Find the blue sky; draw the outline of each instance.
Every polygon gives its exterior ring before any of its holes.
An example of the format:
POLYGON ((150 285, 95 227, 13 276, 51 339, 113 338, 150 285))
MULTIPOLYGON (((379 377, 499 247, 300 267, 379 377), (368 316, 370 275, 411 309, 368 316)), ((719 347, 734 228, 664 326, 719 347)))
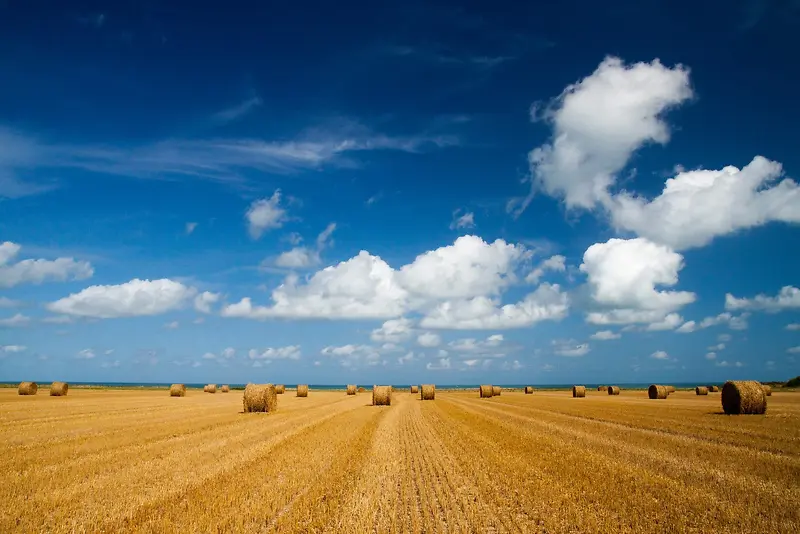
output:
POLYGON ((179 2, 5 2, 0 10, 0 380, 371 383, 538 383, 704 381, 734 378, 785 379, 800 373, 800 200, 795 81, 799 65, 792 46, 800 20, 798 1, 561 3, 557 6, 513 3, 237 3, 237 7, 179 2))

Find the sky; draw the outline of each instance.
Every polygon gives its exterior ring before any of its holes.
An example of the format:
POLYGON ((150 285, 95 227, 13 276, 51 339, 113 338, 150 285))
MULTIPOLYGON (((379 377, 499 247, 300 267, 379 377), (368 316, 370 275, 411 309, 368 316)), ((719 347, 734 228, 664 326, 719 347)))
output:
POLYGON ((257 2, 95 1, 0 0, 0 380, 130 382, 531 384, 705 382, 732 379, 785 380, 800 373, 800 157, 796 89, 800 71, 794 40, 800 25, 798 0, 557 2, 257 2))

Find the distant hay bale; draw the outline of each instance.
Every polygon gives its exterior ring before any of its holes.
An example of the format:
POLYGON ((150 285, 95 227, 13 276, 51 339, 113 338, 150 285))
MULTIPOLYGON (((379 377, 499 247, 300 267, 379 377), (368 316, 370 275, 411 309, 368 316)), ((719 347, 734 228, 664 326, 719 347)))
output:
POLYGON ((524 391, 525 394, 533 394, 534 392, 534 391, 533 387, 529 386, 525 386, 524 391))
POLYGON ((665 385, 668 394, 670 394, 675 393, 676 389, 674 386, 668 385, 666 387, 665 385))
POLYGON ((576 398, 585 397, 586 391, 586 390, 585 386, 579 385, 575 385, 572 389, 572 394, 573 398, 576 398))
POLYGON ((668 397, 667 386, 653 384, 649 386, 648 391, 648 395, 650 399, 665 399, 668 397))
POLYGON ((230 389, 229 385, 222 385, 220 390, 221 390, 222 393, 227 393, 231 390, 230 389))
POLYGON ((307 384, 300 384, 302 385, 297 385, 296 392, 296 396, 299 397, 307 397, 309 389, 307 384))
POLYGON ((767 385, 762 385, 762 388, 766 396, 771 396, 772 394, 772 390, 771 386, 767 385))
POLYGON ((597 387, 597 391, 602 392, 607 390, 607 386, 601 385, 597 387))
POLYGON ((756 381, 729 381, 724 384, 721 394, 722 407, 726 414, 765 414, 767 407, 767 403, 766 394, 761 384, 756 381))
POLYGON ((500 396, 502 391, 502 388, 498 386, 492 386, 493 391, 492 392, 493 396, 500 396))
POLYGON ((694 389, 696 390, 696 395, 700 396, 704 395, 708 395, 709 392, 707 387, 703 386, 698 386, 694 389))
POLYGON ((360 393, 366 392, 366 389, 363 387, 358 387, 357 391, 360 393))
POLYGON ((186 386, 183 384, 172 384, 169 391, 171 397, 184 397, 186 394, 186 386))
POLYGON ((422 384, 420 392, 421 396, 421 400, 435 400, 435 385, 431 384, 422 384))
POLYGON ((214 394, 216 393, 217 388, 216 384, 209 384, 204 387, 204 392, 214 394))
POLYGON ((480 393, 480 398, 491 398, 493 395, 493 389, 494 389, 492 385, 480 385, 479 391, 480 393))
POLYGON ((410 387, 410 393, 412 394, 416 394, 420 391, 419 390, 418 386, 414 385, 413 385, 411 386, 410 387))
POLYGON ((719 387, 715 385, 709 385, 708 388, 709 392, 719 392, 719 387))
POLYGON ((619 395, 620 393, 620 388, 617 386, 608 386, 607 389, 608 395, 619 395))
POLYGON ((392 391, 391 386, 380 386, 374 385, 373 389, 372 406, 387 406, 391 405, 391 401, 392 391))
POLYGON ((281 384, 275 386, 276 392, 276 394, 284 394, 285 392, 285 385, 281 384))
POLYGON ((33 382, 26 382, 28 381, 19 383, 18 392, 19 395, 36 395, 38 391, 38 387, 37 383, 33 382))
POLYGON ((66 396, 68 392, 68 384, 64 382, 52 382, 50 390, 50 396, 66 396))
POLYGON ((271 384, 254 384, 250 383, 246 385, 243 396, 243 404, 244 412, 274 412, 277 408, 277 395, 275 386, 271 384))
POLYGON ((346 395, 356 395, 357 390, 356 385, 347 385, 346 395))

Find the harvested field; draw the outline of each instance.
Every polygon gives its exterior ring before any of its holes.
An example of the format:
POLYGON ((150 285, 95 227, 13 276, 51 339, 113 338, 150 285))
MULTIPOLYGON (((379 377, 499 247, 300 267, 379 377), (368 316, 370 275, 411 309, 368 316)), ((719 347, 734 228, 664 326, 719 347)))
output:
POLYGON ((265 417, 244 414, 240 395, 188 395, 177 403, 162 390, 71 389, 65 398, 19 395, 16 388, 0 389, 0 469, 6 475, 0 489, 0 532, 494 532, 675 532, 800 532, 800 394, 773 390, 766 415, 723 415, 719 395, 696 396, 695 391, 677 391, 666 402, 652 403, 644 390, 625 390, 619 395, 590 395, 574 403, 570 391, 538 391, 535 396, 508 390, 488 403, 472 391, 436 391, 436 402, 420 402, 416 395, 395 395, 390 406, 375 410, 365 397, 317 390, 307 398, 283 396, 278 411, 265 417), (613 492, 605 484, 575 483, 595 479, 614 481, 613 492))

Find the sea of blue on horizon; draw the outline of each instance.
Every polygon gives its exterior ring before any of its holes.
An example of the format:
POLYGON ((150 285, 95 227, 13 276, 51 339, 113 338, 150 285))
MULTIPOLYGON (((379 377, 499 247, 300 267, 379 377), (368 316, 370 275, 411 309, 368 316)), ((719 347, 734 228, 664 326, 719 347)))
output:
MULTIPOLYGON (((172 383, 124 382, 71 382, 69 386, 74 387, 84 386, 93 387, 134 388, 148 388, 169 387, 172 383)), ((574 384, 492 384, 503 388, 520 389, 530 385, 536 389, 553 390, 571 389, 574 384)), ((346 384, 309 384, 310 390, 346 390, 346 384)), ((480 384, 436 384, 439 388, 454 389, 478 389, 480 384)), ((617 383, 616 385, 623 389, 647 389, 652 383, 617 383)), ((674 382, 669 384, 681 389, 686 388, 693 388, 699 385, 705 385, 705 382, 674 382)), ((189 388, 203 388, 206 383, 186 383, 185 386, 189 388)), ((609 384, 585 383, 581 384, 590 389, 609 384)), ((400 389, 409 388, 411 384, 392 384, 392 387, 400 389)), ((229 383, 228 385, 233 388, 244 388, 247 384, 229 383)), ((1 382, 3 386, 17 386, 19 382, 1 382)), ((296 388, 297 384, 285 384, 287 388, 296 388)), ((40 383, 46 384, 50 381, 41 381, 40 383)))

